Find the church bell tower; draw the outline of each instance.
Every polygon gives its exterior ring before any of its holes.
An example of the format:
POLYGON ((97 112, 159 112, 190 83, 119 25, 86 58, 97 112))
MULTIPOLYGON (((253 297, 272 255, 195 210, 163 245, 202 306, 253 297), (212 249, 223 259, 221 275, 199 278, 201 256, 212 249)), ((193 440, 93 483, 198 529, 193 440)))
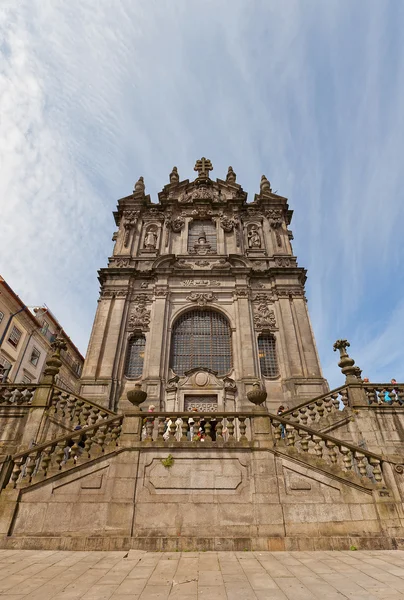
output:
POLYGON ((293 406, 327 391, 328 387, 322 375, 310 322, 304 290, 306 270, 298 266, 291 247, 292 232, 288 229, 292 216, 287 199, 274 193, 267 178, 262 176, 260 190, 253 202, 247 203, 247 194, 237 182, 235 173, 230 166, 225 179, 212 180, 209 175, 213 168, 210 160, 203 158, 195 163, 196 179, 180 181, 176 166, 170 174, 170 181, 159 194, 158 203, 152 203, 141 176, 132 194, 119 200, 114 217, 118 228, 113 237, 115 244, 108 266, 99 271, 101 291, 83 372, 81 394, 111 409, 118 410, 127 406, 126 392, 140 382, 155 410, 182 411, 191 409, 233 411, 249 407, 246 394, 258 379, 268 392, 267 406, 273 412, 281 404, 293 406))

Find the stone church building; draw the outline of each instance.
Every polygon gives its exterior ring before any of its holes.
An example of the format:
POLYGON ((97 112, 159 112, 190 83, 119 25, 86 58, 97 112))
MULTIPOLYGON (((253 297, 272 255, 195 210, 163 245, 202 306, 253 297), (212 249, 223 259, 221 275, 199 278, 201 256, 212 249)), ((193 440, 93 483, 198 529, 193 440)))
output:
POLYGON ((0 547, 93 550, 141 548, 155 550, 256 550, 404 548, 404 383, 369 383, 347 351, 349 343, 342 338, 334 343, 342 373, 341 385, 332 391, 323 377, 305 299, 306 270, 298 265, 292 249, 291 212, 287 199, 273 192, 269 180, 262 175, 259 192, 250 203, 231 166, 224 179, 211 179, 212 163, 206 157, 196 161, 194 181, 181 180, 175 166, 156 203, 152 203, 141 176, 132 194, 119 200, 115 216, 114 250, 107 266, 99 271, 100 294, 78 394, 59 387, 58 378, 67 344, 57 338, 40 383, 0 383, 0 547))
POLYGON ((322 375, 304 294, 306 271, 297 265, 291 243, 293 236, 288 227, 293 217, 286 198, 273 193, 269 182, 263 175, 259 191, 253 202, 247 203, 247 196, 230 166, 225 179, 214 181, 210 178, 211 161, 203 158, 194 165, 197 176, 194 181, 181 181, 175 166, 170 175, 170 182, 159 195, 159 204, 153 204, 140 177, 131 196, 120 199, 114 216, 118 229, 114 235, 115 247, 107 268, 100 270, 101 293, 82 378, 81 394, 113 410, 125 405, 126 393, 139 379, 144 382, 150 403, 160 410, 185 411, 195 407, 205 410, 239 410, 246 407, 246 394, 258 378, 268 392, 268 407, 273 410, 282 403, 294 406, 303 399, 313 397, 329 390, 322 375))

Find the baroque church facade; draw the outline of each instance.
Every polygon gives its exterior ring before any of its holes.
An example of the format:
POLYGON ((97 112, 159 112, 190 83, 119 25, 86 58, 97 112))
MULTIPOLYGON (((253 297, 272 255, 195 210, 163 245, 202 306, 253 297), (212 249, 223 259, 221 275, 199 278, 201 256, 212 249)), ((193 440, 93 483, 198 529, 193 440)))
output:
POLYGON ((137 381, 142 381, 148 394, 148 401, 160 410, 239 410, 245 408, 246 394, 258 379, 268 392, 268 407, 273 410, 282 403, 293 406, 305 399, 326 392, 328 388, 322 374, 308 312, 304 289, 306 270, 298 266, 291 244, 293 237, 289 227, 292 217, 286 198, 274 193, 268 180, 263 175, 259 193, 250 203, 231 166, 225 179, 211 180, 212 163, 203 157, 195 164, 195 181, 181 180, 175 166, 170 175, 170 181, 159 194, 158 203, 152 203, 141 177, 136 184, 133 194, 119 200, 114 216, 118 228, 113 238, 115 245, 108 267, 100 270, 101 293, 83 372, 81 394, 113 410, 125 406, 126 393, 137 381))
POLYGON ((87 550, 284 550, 404 548, 404 383, 369 383, 348 353, 349 341, 340 338, 334 345, 344 380, 332 391, 322 375, 304 295, 306 271, 298 266, 292 249, 291 214, 286 198, 273 193, 269 182, 263 175, 259 192, 250 203, 230 166, 225 179, 211 180, 212 163, 203 157, 195 163, 196 179, 181 181, 175 167, 156 204, 151 202, 141 177, 131 195, 118 201, 114 250, 107 267, 99 271, 101 291, 78 394, 60 387, 58 379, 67 345, 60 336, 54 341, 40 383, 0 383, 0 548, 87 550))

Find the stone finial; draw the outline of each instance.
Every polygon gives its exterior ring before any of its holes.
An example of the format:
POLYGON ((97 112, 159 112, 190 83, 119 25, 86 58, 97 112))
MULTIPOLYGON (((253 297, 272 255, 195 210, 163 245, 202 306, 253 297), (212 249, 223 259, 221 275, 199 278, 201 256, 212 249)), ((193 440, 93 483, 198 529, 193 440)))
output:
POLYGON ((46 366, 44 370, 44 376, 42 379, 41 383, 53 383, 56 376, 59 372, 62 363, 60 359, 60 354, 62 350, 67 350, 67 346, 65 341, 62 337, 57 337, 51 345, 53 352, 50 358, 46 362, 46 366))
POLYGON ((194 171, 198 171, 198 177, 201 178, 209 178, 209 171, 213 170, 213 168, 212 164, 210 160, 205 158, 205 157, 200 158, 202 159, 197 160, 195 164, 194 171))
POLYGON ((141 176, 136 183, 134 187, 134 192, 136 193, 140 193, 144 194, 145 190, 144 178, 141 176))
POLYGON ((176 166, 174 166, 171 173, 170 174, 170 183, 174 183, 174 184, 179 182, 179 178, 178 171, 176 166))
POLYGON ((265 401, 267 397, 267 392, 261 388, 260 382, 256 381, 253 385, 253 389, 248 392, 247 391, 247 396, 248 400, 254 404, 257 407, 263 404, 265 401))
POLYGON ((135 388, 128 391, 127 392, 127 398, 131 404, 135 407, 136 410, 139 410, 139 406, 146 400, 147 396, 147 392, 143 391, 140 383, 136 383, 134 387, 135 388))
POLYGON ((231 166, 228 167, 228 172, 226 177, 226 181, 230 183, 235 183, 236 181, 236 174, 231 166))
POLYGON ((360 379, 361 370, 355 365, 355 361, 348 354, 346 350, 350 345, 349 341, 342 339, 335 341, 333 346, 333 350, 335 351, 339 350, 340 354, 340 360, 338 365, 341 369, 342 373, 346 376, 346 383, 358 382, 360 379))
POLYGON ((269 181, 265 175, 262 175, 261 179, 260 188, 260 192, 261 194, 270 193, 272 192, 272 189, 269 181))

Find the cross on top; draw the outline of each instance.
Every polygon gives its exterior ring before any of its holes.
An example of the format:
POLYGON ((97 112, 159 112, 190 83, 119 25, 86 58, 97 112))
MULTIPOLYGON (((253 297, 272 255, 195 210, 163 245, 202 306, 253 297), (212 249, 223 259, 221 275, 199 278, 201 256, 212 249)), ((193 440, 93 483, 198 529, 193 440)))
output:
POLYGON ((210 160, 205 158, 205 157, 200 158, 202 159, 197 160, 195 165, 194 170, 198 172, 198 176, 200 177, 202 176, 209 177, 209 171, 213 170, 213 168, 212 164, 210 160))

